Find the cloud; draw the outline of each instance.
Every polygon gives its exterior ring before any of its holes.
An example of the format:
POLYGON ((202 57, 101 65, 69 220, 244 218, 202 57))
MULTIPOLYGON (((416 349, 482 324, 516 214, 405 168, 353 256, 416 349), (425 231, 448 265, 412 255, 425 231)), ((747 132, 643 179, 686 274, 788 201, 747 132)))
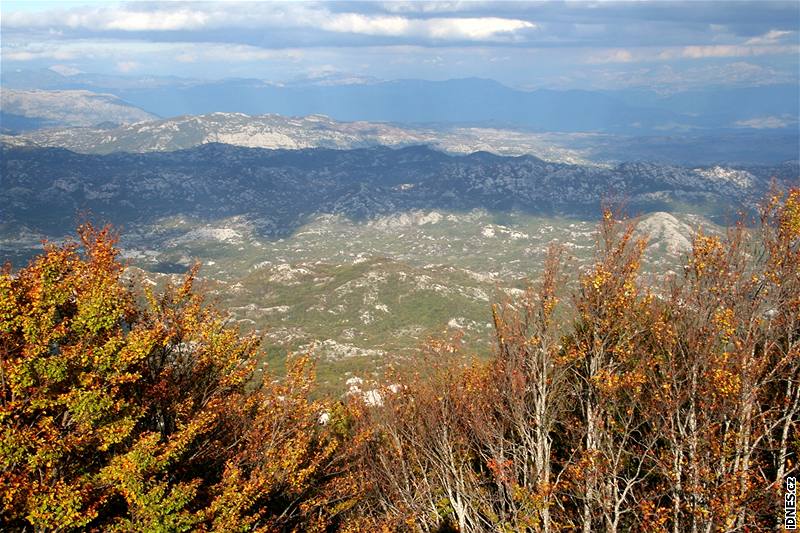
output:
POLYGON ((335 33, 344 33, 371 36, 412 37, 442 40, 490 40, 496 38, 502 39, 519 30, 537 28, 535 23, 525 20, 497 17, 468 17, 410 18, 398 15, 368 14, 353 12, 332 13, 325 5, 303 4, 261 4, 249 3, 224 6, 218 3, 205 4, 193 4, 191 8, 176 4, 159 5, 151 9, 133 4, 126 7, 101 7, 48 11, 43 13, 11 12, 4 16, 3 25, 9 28, 66 28, 91 32, 186 32, 227 28, 310 28, 335 33))
POLYGON ((116 68, 119 72, 126 73, 136 70, 140 67, 139 63, 135 61, 120 61, 116 63, 116 68))
POLYGON ((198 54, 190 52, 184 52, 176 55, 174 58, 177 62, 182 63, 195 63, 199 61, 199 57, 198 54))
POLYGON ((355 33, 369 35, 383 35, 396 36, 406 34, 412 25, 408 19, 401 17, 381 17, 368 16, 352 13, 347 13, 334 16, 327 20, 321 22, 320 26, 325 30, 335 32, 355 33))
POLYGON ((508 19, 493 17, 485 17, 483 18, 446 18, 430 19, 423 24, 426 36, 436 39, 488 40, 497 38, 505 34, 512 34, 520 30, 532 30, 537 28, 536 24, 524 20, 508 19))
POLYGON ((77 8, 67 10, 57 9, 40 12, 21 11, 4 13, 3 25, 9 28, 37 28, 60 27, 74 29, 80 28, 92 31, 149 31, 194 30, 207 27, 213 14, 198 10, 191 10, 187 8, 147 10, 114 7, 77 8))
POLYGON ((240 45, 224 43, 203 43, 202 46, 187 46, 198 59, 204 61, 223 61, 244 62, 278 60, 284 60, 295 61, 303 57, 304 51, 297 49, 268 49, 245 45, 240 45))
POLYGON ((304 52, 298 49, 268 49, 245 45, 226 43, 162 43, 146 41, 111 40, 85 40, 63 41, 30 43, 14 48, 3 48, 2 59, 6 61, 28 61, 44 59, 67 60, 112 58, 115 62, 115 69, 124 72, 132 71, 136 66, 127 64, 132 56, 139 57, 139 66, 147 61, 143 58, 152 57, 162 62, 172 59, 181 63, 209 62, 242 63, 258 61, 279 60, 294 61, 302 57, 304 52))
POLYGON ((629 50, 621 49, 613 49, 594 53, 589 56, 586 62, 589 63, 601 64, 606 63, 628 63, 634 61, 634 56, 629 50))
POLYGON ((103 28, 109 30, 136 31, 160 31, 200 29, 206 26, 209 19, 209 15, 200 11, 191 11, 187 9, 182 9, 177 11, 159 12, 125 12, 120 16, 107 21, 103 28))
POLYGON ((466 11, 473 11, 491 6, 491 2, 485 2, 473 0, 467 1, 435 1, 431 2, 415 1, 392 1, 379 3, 380 8, 388 12, 395 13, 413 14, 446 13, 458 13, 466 11))
POLYGON ((16 66, 27 61, 33 69, 62 63, 89 72, 118 72, 117 63, 138 62, 138 72, 209 78, 258 77, 287 82, 319 65, 334 67, 342 77, 439 79, 469 76, 492 78, 518 87, 551 86, 595 87, 607 85, 694 86, 704 83, 761 83, 749 69, 727 68, 729 58, 739 58, 762 69, 761 75, 790 82, 798 78, 798 23, 796 1, 749 1, 669 2, 479 2, 475 1, 303 2, 163 2, 88 3, 82 7, 59 7, 58 3, 12 4, 2 6, 2 62, 16 66))
POLYGON ((789 2, 745 2, 479 2, 473 1, 407 2, 130 2, 119 4, 92 4, 82 7, 37 9, 4 9, 2 23, 4 34, 50 31, 65 38, 88 38, 95 36, 136 39, 234 42, 262 47, 367 46, 378 44, 420 44, 446 46, 457 43, 474 43, 476 47, 491 42, 515 46, 544 47, 563 46, 629 49, 644 47, 775 44, 797 30, 796 11, 789 2))
POLYGON ((684 47, 680 53, 680 57, 693 59, 706 58, 735 57, 744 57, 766 55, 791 54, 797 53, 800 48, 796 45, 762 46, 717 45, 712 45, 708 46, 690 46, 684 47))
POLYGON ((446 18, 412 19, 399 16, 371 16, 353 13, 334 15, 320 23, 320 28, 327 31, 377 36, 416 37, 438 40, 475 40, 479 41, 497 39, 522 29, 536 29, 536 24, 523 20, 494 17, 468 18, 446 18))
MULTIPOLYGON (((689 66, 680 68, 669 64, 650 66, 636 65, 632 68, 621 70, 591 69, 579 72, 580 79, 587 79, 593 87, 610 89, 629 88, 649 88, 661 93, 670 93, 712 86, 745 87, 797 82, 797 74, 777 70, 769 67, 741 61, 716 65, 689 66)), ((576 79, 567 79, 566 84, 574 84, 576 79)))
POLYGON ((56 65, 49 66, 49 70, 53 71, 64 76, 71 76, 79 74, 83 72, 79 69, 71 66, 58 64, 56 65))
POLYGON ((773 55, 797 55, 800 51, 800 45, 769 45, 755 46, 733 45, 691 45, 693 46, 661 48, 657 47, 642 47, 635 49, 625 49, 613 48, 589 51, 584 62, 591 64, 629 63, 634 62, 646 63, 665 62, 684 59, 696 60, 722 58, 740 58, 773 55))
POLYGON ((788 31, 775 30, 771 30, 765 34, 761 36, 752 38, 745 41, 745 45, 755 45, 774 44, 781 40, 785 37, 791 35, 796 32, 788 31))
POLYGON ((741 120, 734 123, 737 127, 743 127, 755 129, 778 129, 787 127, 797 122, 796 120, 786 116, 781 117, 773 116, 766 116, 764 117, 759 117, 746 120, 741 120))
POLYGON ((25 49, 19 49, 3 50, 2 57, 3 61, 15 61, 24 62, 42 59, 59 60, 69 60, 76 59, 79 55, 72 50, 49 47, 41 47, 43 48, 25 49))

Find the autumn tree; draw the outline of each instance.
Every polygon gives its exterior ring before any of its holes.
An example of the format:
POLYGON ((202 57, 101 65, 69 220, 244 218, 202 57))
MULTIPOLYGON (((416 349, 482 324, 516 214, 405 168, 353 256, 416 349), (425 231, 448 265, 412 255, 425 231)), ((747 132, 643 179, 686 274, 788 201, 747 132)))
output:
POLYGON ((259 387, 252 380, 259 339, 240 336, 194 287, 197 269, 192 269, 178 285, 169 284, 160 295, 148 289, 138 292, 123 279, 124 267, 117 259, 116 239, 109 228, 98 230, 87 224, 79 229, 80 243, 46 246, 45 252, 16 274, 7 266, 0 277, 0 518, 5 529, 65 530, 88 529, 139 531, 322 529, 350 502, 349 484, 341 478, 342 431, 318 427, 320 412, 335 409, 328 403, 308 400, 314 377, 306 357, 293 358, 287 381, 266 379, 259 387), (335 476, 342 484, 330 485, 335 476))
POLYGON ((392 375, 392 387, 386 387, 380 392, 381 404, 373 407, 361 406, 353 410, 361 416, 356 420, 367 431, 359 459, 368 499, 360 509, 374 516, 371 528, 408 529, 415 531, 434 530, 444 524, 451 524, 461 530, 482 530, 490 526, 478 512, 483 502, 479 475, 475 470, 470 455, 470 440, 466 425, 464 402, 470 399, 471 391, 480 392, 482 386, 471 386, 479 377, 466 375, 467 363, 460 358, 458 342, 432 340, 425 346, 424 363, 420 360, 414 371, 401 371, 392 375))
POLYGON ((760 224, 754 233, 739 224, 722 237, 698 233, 682 279, 675 280, 664 306, 665 317, 660 342, 653 355, 658 362, 659 408, 664 434, 661 471, 670 484, 670 527, 674 531, 734 530, 766 528, 778 511, 772 499, 792 465, 790 449, 798 417, 798 308, 800 265, 798 258, 798 202, 800 192, 793 190, 782 200, 776 192, 761 209, 760 224))
POLYGON ((414 374, 392 378, 396 386, 380 406, 361 406, 357 418, 370 436, 359 458, 361 471, 369 478, 358 512, 373 517, 372 525, 417 531, 431 530, 444 524, 461 531, 534 531, 564 529, 591 531, 757 531, 780 525, 782 484, 786 476, 797 472, 800 391, 800 191, 794 189, 783 195, 775 192, 761 208, 760 218, 752 227, 741 223, 719 235, 697 230, 682 274, 645 278, 639 270, 647 236, 638 236, 631 221, 621 220, 606 211, 599 227, 595 263, 570 284, 557 275, 558 255, 551 254, 538 287, 493 310, 497 349, 491 361, 467 363, 457 344, 441 341, 429 342, 427 363, 416 361, 414 374), (557 313, 552 310, 561 301, 555 288, 574 287, 574 298, 557 313))
POLYGON ((559 299, 561 249, 553 248, 548 254, 546 274, 538 285, 529 287, 522 299, 495 307, 494 314, 497 339, 497 355, 489 364, 469 360, 457 339, 428 341, 411 371, 392 373, 390 386, 383 389, 381 406, 359 408, 361 423, 367 426, 370 438, 365 439, 360 467, 368 486, 362 511, 375 517, 372 528, 384 527, 425 531, 447 526, 463 531, 496 531, 555 530, 559 523, 550 509, 558 504, 555 496, 556 474, 552 470, 556 462, 553 446, 565 391, 566 367, 559 361, 559 329, 554 316, 559 299))
POLYGON ((562 324, 558 322, 557 312, 566 279, 561 267, 565 251, 553 245, 548 251, 539 283, 528 287, 523 296, 492 309, 497 343, 496 355, 489 367, 487 384, 488 401, 472 411, 472 427, 477 451, 494 476, 499 500, 496 511, 506 526, 518 531, 532 528, 546 532, 557 529, 560 525, 554 518, 552 508, 559 505, 557 497, 557 479, 562 470, 555 441, 566 406, 564 401, 569 368, 561 354, 560 334, 562 324))

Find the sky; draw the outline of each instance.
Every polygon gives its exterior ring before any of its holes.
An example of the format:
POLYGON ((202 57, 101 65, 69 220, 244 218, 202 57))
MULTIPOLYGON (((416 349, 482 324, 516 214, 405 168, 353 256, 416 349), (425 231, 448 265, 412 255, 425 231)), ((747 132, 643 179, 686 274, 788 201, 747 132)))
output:
POLYGON ((800 1, 635 1, 485 2, 478 1, 410 2, 147 2, 3 1, 0 5, 0 83, 4 70, 48 68, 65 75, 83 72, 135 76, 175 76, 206 79, 245 77, 280 83, 308 80, 324 83, 348 83, 409 78, 435 80, 471 77, 490 78, 515 88, 688 90, 714 86, 744 86, 800 82, 800 1))

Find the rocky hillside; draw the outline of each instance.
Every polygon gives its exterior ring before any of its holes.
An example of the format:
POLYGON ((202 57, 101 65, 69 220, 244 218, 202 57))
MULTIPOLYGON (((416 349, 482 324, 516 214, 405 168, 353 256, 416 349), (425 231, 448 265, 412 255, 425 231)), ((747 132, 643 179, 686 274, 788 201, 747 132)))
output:
POLYGON ((469 153, 482 150, 507 155, 533 155, 552 161, 579 163, 586 161, 581 151, 565 147, 571 140, 555 135, 503 129, 454 127, 436 129, 367 122, 339 122, 325 116, 287 117, 275 114, 251 116, 241 113, 219 113, 180 117, 123 125, 111 128, 56 128, 31 132, 18 139, 49 147, 60 147, 81 153, 93 153, 171 151, 190 148, 209 143, 221 143, 246 147, 274 149, 330 148, 349 149, 382 145, 395 147, 426 144, 451 153, 469 153))
POLYGON ((790 182, 798 176, 797 163, 776 167, 727 168, 723 167, 693 168, 630 162, 611 168, 550 163, 531 156, 502 157, 482 152, 455 157, 424 147, 394 149, 383 147, 349 150, 266 150, 210 143, 190 150, 136 154, 85 155, 64 150, 3 145, 0 170, 4 179, 0 198, 9 220, 48 232, 73 226, 76 214, 85 210, 119 225, 152 221, 161 217, 182 214, 210 220, 239 215, 251 217, 264 235, 287 235, 314 215, 325 213, 342 214, 358 221, 413 209, 469 210, 477 207, 496 212, 514 211, 595 217, 602 199, 623 199, 632 211, 670 211, 682 205, 694 205, 696 212, 727 215, 759 198, 773 175, 790 182))

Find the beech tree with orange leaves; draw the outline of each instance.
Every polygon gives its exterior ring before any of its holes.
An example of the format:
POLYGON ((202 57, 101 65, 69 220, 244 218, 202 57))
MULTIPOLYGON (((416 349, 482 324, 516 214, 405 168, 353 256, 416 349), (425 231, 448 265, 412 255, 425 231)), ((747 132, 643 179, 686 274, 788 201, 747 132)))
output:
POLYGON ((0 277, 0 518, 3 529, 66 530, 182 531, 198 529, 231 530, 323 530, 335 516, 350 506, 352 484, 339 475, 342 439, 332 428, 323 430, 316 424, 321 410, 334 408, 327 403, 307 399, 314 380, 307 356, 293 359, 287 380, 251 388, 258 338, 241 336, 225 324, 224 315, 207 305, 194 287, 196 267, 177 286, 170 285, 158 296, 148 289, 139 295, 122 278, 124 267, 117 259, 116 238, 107 227, 99 230, 87 224, 79 229, 80 242, 61 246, 47 245, 43 254, 15 274, 7 266, 0 277))
POLYGON ((571 403, 579 408, 573 412, 571 426, 579 429, 572 438, 577 459, 570 465, 571 495, 579 502, 580 528, 587 533, 601 528, 609 532, 635 527, 637 521, 629 519, 641 488, 652 468, 650 457, 655 445, 655 436, 649 418, 648 366, 653 362, 647 355, 647 337, 652 329, 650 307, 654 296, 639 284, 640 262, 647 238, 635 236, 633 223, 617 221, 610 211, 606 210, 600 225, 598 250, 595 265, 580 277, 575 303, 577 318, 572 331, 565 339, 567 357, 572 362, 571 403))
POLYGON ((797 474, 800 407, 800 189, 773 194, 762 207, 759 222, 749 229, 740 223, 723 235, 696 234, 683 274, 647 281, 639 272, 647 237, 637 237, 632 224, 606 213, 600 224, 596 263, 576 279, 572 306, 561 309, 562 320, 554 320, 553 307, 561 301, 553 287, 569 286, 561 280, 556 284, 552 258, 538 289, 494 310, 498 349, 492 361, 467 364, 457 344, 433 343, 433 361, 413 375, 394 379, 400 385, 383 405, 367 409, 361 419, 371 436, 361 458, 365 478, 365 499, 357 509, 378 524, 401 530, 424 531, 446 526, 461 531, 540 531, 544 530, 623 531, 750 531, 780 528, 783 518, 782 488, 786 476, 797 474))
POLYGON ((797 388, 800 383, 800 341, 798 334, 800 286, 800 191, 792 190, 783 200, 775 193, 762 208, 760 225, 755 236, 740 225, 731 229, 725 237, 695 235, 693 252, 681 280, 675 280, 664 306, 661 334, 654 355, 659 364, 659 413, 665 433, 662 443, 662 474, 669 480, 671 504, 670 521, 672 531, 686 531, 763 529, 782 521, 775 497, 788 471, 797 471, 790 457, 798 454, 796 426, 800 414, 797 388))

